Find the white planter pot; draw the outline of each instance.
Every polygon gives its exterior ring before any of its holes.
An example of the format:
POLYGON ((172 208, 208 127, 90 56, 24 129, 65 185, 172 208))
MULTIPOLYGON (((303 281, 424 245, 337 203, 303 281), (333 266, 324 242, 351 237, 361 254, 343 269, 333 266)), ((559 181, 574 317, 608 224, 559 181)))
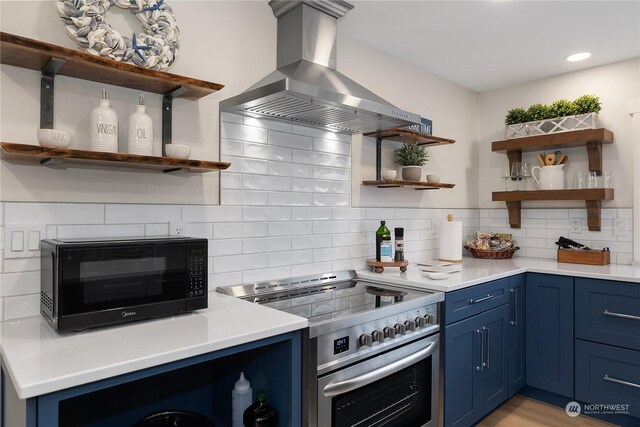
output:
POLYGON ((406 166, 402 168, 402 179, 406 181, 420 181, 422 176, 422 167, 418 166, 406 166))

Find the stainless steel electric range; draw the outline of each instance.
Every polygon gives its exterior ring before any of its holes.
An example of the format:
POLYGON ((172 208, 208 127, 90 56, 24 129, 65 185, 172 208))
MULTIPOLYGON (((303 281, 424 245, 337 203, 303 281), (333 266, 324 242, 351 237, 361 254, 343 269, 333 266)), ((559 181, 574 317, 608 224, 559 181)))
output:
POLYGON ((425 291, 418 292, 358 279, 354 270, 320 275, 218 288, 219 292, 308 318, 309 322, 303 341, 303 393, 303 418, 311 427, 342 426, 394 426, 401 427, 438 426, 440 415, 439 404, 440 388, 439 304, 444 298, 444 293, 425 291))

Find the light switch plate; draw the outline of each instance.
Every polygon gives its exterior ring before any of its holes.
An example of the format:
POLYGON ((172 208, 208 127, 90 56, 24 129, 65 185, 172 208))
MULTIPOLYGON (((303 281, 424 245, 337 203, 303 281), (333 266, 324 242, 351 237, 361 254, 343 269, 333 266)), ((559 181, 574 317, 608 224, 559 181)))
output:
POLYGON ((46 238, 46 225, 21 225, 5 225, 4 236, 4 245, 5 249, 4 254, 4 259, 15 258, 28 258, 40 256, 40 240, 46 238))

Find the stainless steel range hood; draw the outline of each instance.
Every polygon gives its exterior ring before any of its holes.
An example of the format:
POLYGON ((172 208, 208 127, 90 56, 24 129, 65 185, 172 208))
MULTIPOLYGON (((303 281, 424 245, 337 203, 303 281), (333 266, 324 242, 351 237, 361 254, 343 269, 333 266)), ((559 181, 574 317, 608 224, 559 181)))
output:
POLYGON ((277 65, 278 69, 241 94, 220 102, 220 110, 251 116, 286 121, 337 132, 348 133, 368 132, 419 123, 421 116, 399 109, 336 70, 337 19, 345 15, 354 6, 343 0, 304 0, 300 1, 272 0, 269 4, 278 20, 277 38, 277 65))

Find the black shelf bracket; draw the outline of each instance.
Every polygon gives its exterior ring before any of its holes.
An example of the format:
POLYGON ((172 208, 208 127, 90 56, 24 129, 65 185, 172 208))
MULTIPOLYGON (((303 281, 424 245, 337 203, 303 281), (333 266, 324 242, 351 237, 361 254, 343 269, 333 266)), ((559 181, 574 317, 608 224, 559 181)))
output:
POLYGON ((382 156, 382 138, 377 138, 376 141, 376 180, 379 181, 383 178, 381 178, 382 156))
MULTIPOLYGON (((162 107, 162 156, 166 158, 166 151, 165 146, 172 143, 172 108, 173 99, 185 93, 188 89, 186 86, 182 86, 172 91, 167 93, 163 96, 162 107)), ((168 170, 164 172, 172 172, 175 170, 168 170)))
POLYGON ((40 116, 40 129, 54 129, 54 96, 55 76, 65 63, 65 60, 52 57, 44 67, 41 72, 40 116))

